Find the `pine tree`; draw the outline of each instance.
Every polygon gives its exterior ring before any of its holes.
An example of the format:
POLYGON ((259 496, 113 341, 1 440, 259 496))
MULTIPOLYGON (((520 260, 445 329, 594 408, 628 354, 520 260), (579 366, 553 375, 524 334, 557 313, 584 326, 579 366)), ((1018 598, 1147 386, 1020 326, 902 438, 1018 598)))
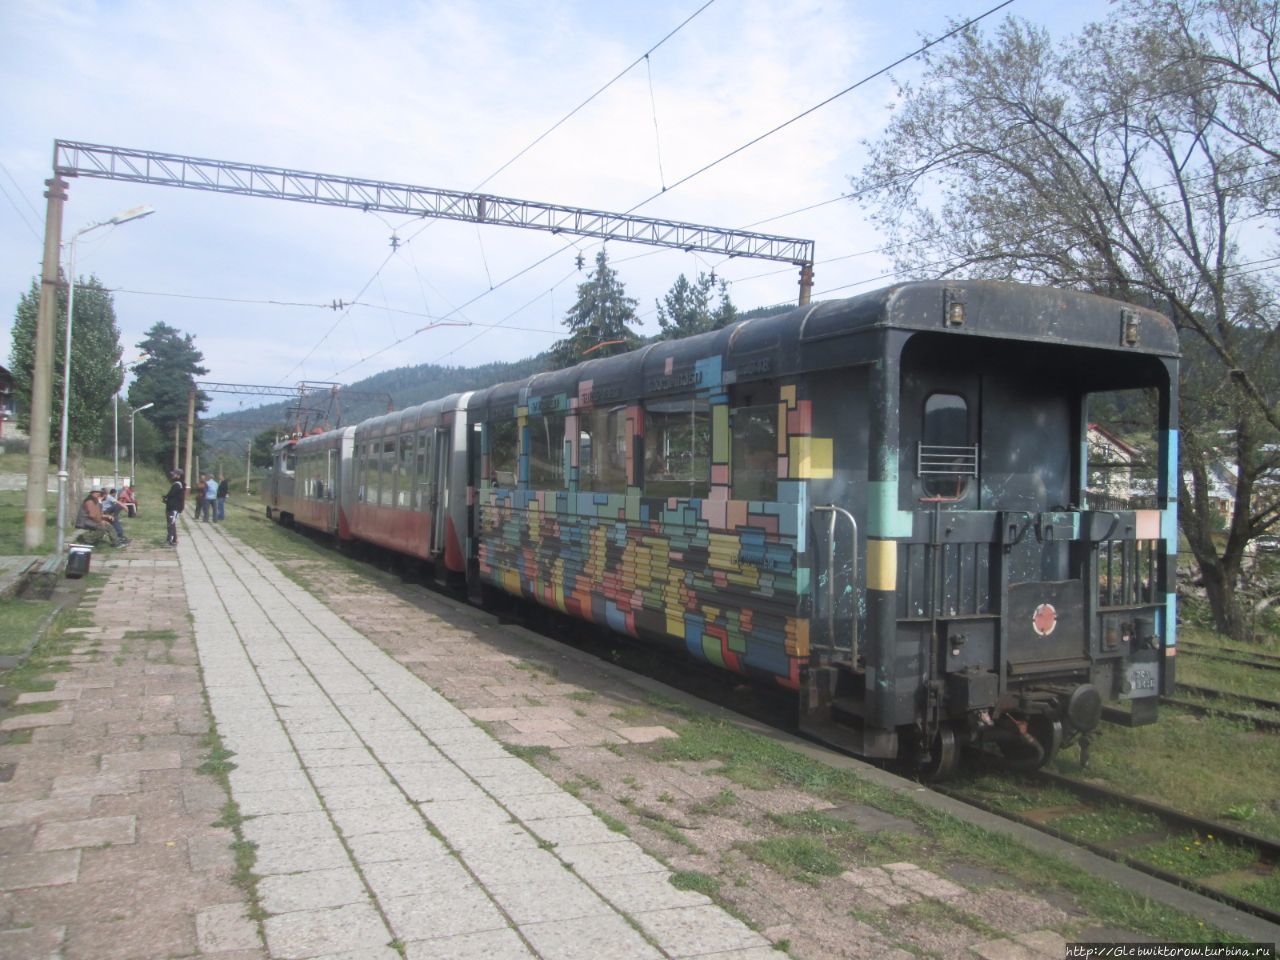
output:
MULTIPOLYGON (((188 408, 188 399, 197 377, 206 375, 209 371, 201 365, 203 355, 194 345, 194 337, 158 321, 137 345, 148 356, 135 370, 135 379, 129 390, 129 404, 134 407, 154 402, 154 407, 142 414, 155 426, 163 439, 160 463, 172 463, 174 430, 175 423, 185 424, 188 408)), ((197 392, 196 414, 208 409, 208 396, 197 392)))
MULTIPOLYGON (((112 413, 112 397, 122 384, 123 372, 120 363, 122 352, 112 295, 95 276, 77 280, 72 335, 71 368, 68 415, 68 445, 83 446, 96 440, 112 413)), ((39 294, 38 281, 33 280, 29 291, 22 296, 17 306, 11 336, 10 365, 20 412, 19 426, 28 430, 39 294)), ((51 408, 51 450, 60 447, 65 348, 67 287, 59 284, 54 350, 51 408)))
POLYGON ((663 339, 677 339, 721 328, 737 319, 737 310, 729 298, 727 283, 700 271, 695 282, 691 284, 682 272, 662 301, 655 301, 663 339), (712 308, 713 292, 719 293, 719 303, 712 308))
POLYGON ((607 252, 603 247, 597 255, 594 269, 583 284, 579 284, 577 301, 567 312, 563 322, 569 331, 569 336, 557 342, 551 349, 552 361, 557 368, 568 366, 586 359, 612 355, 633 349, 641 340, 628 324, 636 320, 636 300, 626 296, 624 286, 608 263, 607 252))

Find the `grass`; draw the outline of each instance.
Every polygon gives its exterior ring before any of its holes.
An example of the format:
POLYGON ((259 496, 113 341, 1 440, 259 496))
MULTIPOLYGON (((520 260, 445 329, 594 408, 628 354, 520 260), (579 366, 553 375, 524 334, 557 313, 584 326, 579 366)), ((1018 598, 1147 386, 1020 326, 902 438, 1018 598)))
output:
POLYGON ((626 822, 598 808, 592 807, 592 811, 596 817, 600 819, 610 831, 625 835, 630 835, 630 830, 626 822))
POLYGON ((669 878, 669 882, 678 889, 700 893, 706 896, 714 898, 719 894, 721 883, 717 878, 698 871, 674 871, 669 878))
POLYGON ((1156 724, 1134 728, 1106 725, 1092 745, 1089 768, 1082 772, 1076 751, 1068 751, 1055 762, 1054 769, 1069 776, 1087 775, 1121 791, 1155 799, 1192 814, 1219 821, 1253 809, 1248 829, 1271 839, 1280 839, 1280 810, 1258 800, 1273 797, 1275 784, 1280 781, 1280 735, 1257 732, 1250 724, 1219 716, 1197 717, 1165 708, 1156 724))
MULTIPOLYGON (((29 550, 24 546, 25 528, 25 490, 13 491, 0 491, 0 555, 13 556, 42 553, 52 553, 56 537, 56 496, 51 494, 46 499, 44 547, 39 550, 29 550)), ((26 473, 25 458, 20 472, 26 473)))
POLYGON ((619 803, 631 813, 638 818, 643 826, 696 853, 702 852, 685 834, 679 826, 671 822, 664 813, 641 805, 630 797, 619 798, 619 803))
POLYGON ((842 862, 822 839, 805 834, 784 834, 745 844, 741 848, 753 859, 770 867, 786 877, 815 885, 821 877, 839 876, 844 870, 842 862))
MULTIPOLYGON (((46 496, 45 533, 42 546, 37 550, 28 550, 24 544, 25 508, 25 490, 0 492, 0 555, 48 554, 53 552, 56 539, 57 496, 51 493, 46 496)), ((143 510, 139 517, 122 519, 127 535, 136 540, 140 520, 149 517, 158 523, 161 543, 164 538, 164 516, 158 497, 165 485, 161 473, 153 468, 142 468, 139 472, 140 484, 134 484, 143 510)), ((89 457, 84 462, 85 479, 95 476, 106 477, 109 486, 114 469, 111 458, 89 457)), ((0 454, 0 473, 26 474, 28 465, 26 453, 0 454)), ((67 498, 68 526, 73 521, 78 504, 73 491, 67 498)), ((49 478, 56 478, 57 465, 50 465, 49 478)), ((68 529, 67 540, 74 539, 74 532, 68 529)), ((128 463, 121 463, 122 469, 127 472, 128 463)))
POLYGON ((21 653, 32 640, 37 630, 53 608, 52 602, 39 600, 3 599, 0 603, 0 655, 16 655, 21 653))
POLYGON ((1108 807, 1101 810, 1068 815, 1056 818, 1051 821, 1052 826, 1084 841, 1101 844, 1136 834, 1162 830, 1161 822, 1151 815, 1118 807, 1108 807))
POLYGON ((507 752, 532 764, 537 759, 554 759, 554 753, 550 746, 542 745, 521 745, 506 743, 502 744, 507 752))
POLYGON ((1250 867, 1257 861, 1252 852, 1231 844, 1207 838, 1179 836, 1133 851, 1134 857, 1176 874, 1194 879, 1198 879, 1250 867))

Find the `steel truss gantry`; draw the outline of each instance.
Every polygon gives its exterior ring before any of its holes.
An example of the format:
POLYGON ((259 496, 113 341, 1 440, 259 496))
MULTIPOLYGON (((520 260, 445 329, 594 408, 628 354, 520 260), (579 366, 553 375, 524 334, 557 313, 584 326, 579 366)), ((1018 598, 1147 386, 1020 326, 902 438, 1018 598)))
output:
POLYGON ((376 400, 385 402, 389 412, 394 403, 390 393, 350 390, 335 382, 301 381, 294 386, 239 384, 204 381, 196 381, 194 385, 192 409, 194 410, 194 395, 196 391, 289 398, 295 400, 292 416, 284 419, 292 419, 298 432, 305 432, 309 421, 303 419, 303 414, 316 414, 315 423, 325 418, 331 408, 337 406, 337 418, 341 420, 341 400, 376 400), (326 401, 326 407, 306 406, 305 401, 319 402, 326 401))
POLYGON ((127 181, 343 207, 394 214, 503 225, 603 239, 609 239, 737 257, 789 262, 801 268, 801 303, 807 302, 806 278, 811 277, 814 254, 814 241, 640 216, 390 182, 55 139, 54 166, 55 174, 127 181))

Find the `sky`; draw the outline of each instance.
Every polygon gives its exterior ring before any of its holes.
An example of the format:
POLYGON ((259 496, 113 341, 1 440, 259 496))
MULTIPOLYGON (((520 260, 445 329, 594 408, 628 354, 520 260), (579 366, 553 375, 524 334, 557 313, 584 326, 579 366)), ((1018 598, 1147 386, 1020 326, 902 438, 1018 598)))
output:
MULTIPOLYGON (((40 271, 45 200, 55 138, 464 191, 618 212, 635 207, 641 215, 815 240, 815 300, 853 296, 891 283, 893 269, 863 208, 841 197, 864 160, 863 142, 883 130, 896 94, 893 79, 877 78, 683 184, 688 175, 888 65, 997 0, 923 0, 903 6, 858 0, 712 0, 629 2, 337 2, 333 0, 183 4, 145 0, 0 0, 0 34, 7 39, 0 77, 0 359, 6 365, 14 307, 40 271), (490 181, 486 179, 696 12, 673 36, 490 181)), ((580 252, 590 269, 600 242, 502 226, 422 220, 307 204, 76 177, 70 184, 62 238, 142 203, 156 210, 143 220, 87 232, 76 243, 76 274, 95 275, 113 291, 126 362, 148 328, 161 321, 193 335, 214 382, 292 386, 303 380, 350 383, 383 370, 429 362, 463 366, 532 357, 565 333, 561 322, 587 275, 575 266, 580 252)), ((795 300, 799 272, 791 265, 609 242, 608 256, 637 305, 641 333, 657 332, 656 303, 681 273, 716 272, 740 310, 795 300)), ((1106 11, 1102 0, 1072 6, 1017 0, 1006 11, 1066 34, 1106 11)), ((253 397, 214 394, 213 413, 256 406, 253 397)), ((894 78, 910 79, 917 65, 896 68, 894 78)))

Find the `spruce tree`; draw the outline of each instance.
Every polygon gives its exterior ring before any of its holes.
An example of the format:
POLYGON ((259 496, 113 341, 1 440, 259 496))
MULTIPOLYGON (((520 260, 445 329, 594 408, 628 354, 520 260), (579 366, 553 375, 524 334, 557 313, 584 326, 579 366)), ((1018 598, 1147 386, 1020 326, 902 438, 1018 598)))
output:
POLYGON ((737 319, 737 310, 729 298, 727 283, 700 271, 696 280, 691 284, 682 272, 662 301, 655 301, 663 339, 677 339, 721 328, 737 319), (711 299, 717 291, 719 295, 718 303, 713 307, 711 299))
MULTIPOLYGON (((188 398, 195 385, 196 378, 207 374, 208 370, 200 364, 204 356, 194 345, 194 337, 162 322, 156 322, 137 346, 149 356, 135 368, 135 379, 129 390, 129 404, 134 407, 154 402, 154 407, 142 414, 156 427, 163 439, 160 463, 171 463, 173 456, 174 424, 181 422, 185 426, 188 409, 188 398)), ((208 396, 197 392, 196 414, 208 409, 208 396)))
POLYGON ((568 366, 583 360, 626 352, 639 344, 641 338, 628 326, 636 320, 635 308, 638 301, 625 295, 625 287, 609 264, 606 250, 602 248, 596 257, 595 266, 585 282, 579 284, 577 300, 567 313, 563 321, 570 334, 558 342, 551 349, 552 360, 556 368, 568 366))

